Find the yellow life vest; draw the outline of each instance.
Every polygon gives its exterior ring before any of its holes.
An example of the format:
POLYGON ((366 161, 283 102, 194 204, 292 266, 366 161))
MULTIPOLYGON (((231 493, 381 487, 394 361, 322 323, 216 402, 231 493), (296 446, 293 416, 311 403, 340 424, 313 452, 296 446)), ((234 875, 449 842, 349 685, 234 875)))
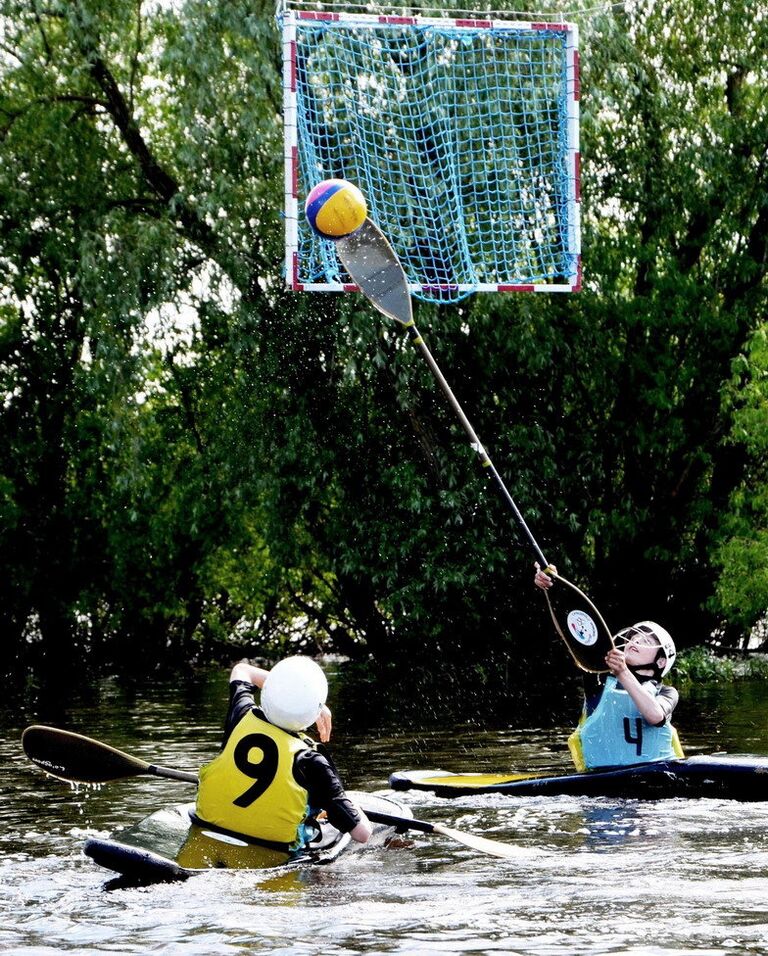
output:
POLYGON ((300 827, 308 812, 308 791, 299 785, 293 775, 294 758, 300 752, 309 748, 310 741, 279 728, 250 710, 236 725, 220 754, 200 769, 199 784, 195 815, 201 822, 229 831, 258 839, 294 847, 301 843, 300 827))

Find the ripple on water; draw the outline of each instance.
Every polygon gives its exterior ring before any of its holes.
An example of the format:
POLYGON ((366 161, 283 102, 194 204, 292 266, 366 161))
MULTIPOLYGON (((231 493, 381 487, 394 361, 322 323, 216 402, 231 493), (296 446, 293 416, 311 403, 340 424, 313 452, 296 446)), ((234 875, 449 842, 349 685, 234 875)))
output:
MULTIPOLYGON (((104 874, 80 853, 83 838, 132 823, 157 807, 186 801, 191 791, 185 784, 148 778, 117 782, 99 791, 73 791, 33 769, 20 755, 17 727, 0 740, 0 950, 30 956, 67 953, 156 953, 191 956, 267 953, 289 956, 348 956, 355 953, 424 956, 431 954, 519 953, 528 956, 721 956, 768 953, 768 805, 709 800, 642 802, 488 795, 449 800, 413 792, 396 795, 420 817, 514 844, 522 854, 510 861, 483 856, 442 836, 414 834, 410 850, 366 850, 328 867, 267 874, 212 872, 183 884, 106 892, 104 874)), ((465 729, 359 738, 354 749, 337 744, 342 766, 361 789, 374 790, 384 785, 387 772, 416 762, 459 770, 472 758, 477 769, 534 768, 557 759, 563 731, 482 731, 465 729)), ((174 711, 178 687, 150 688, 123 702, 119 721, 111 697, 108 711, 97 707, 70 714, 71 725, 143 758, 190 770, 216 751, 226 692, 224 684, 210 699, 186 700, 174 711)), ((768 726, 768 701, 760 719, 768 726)))

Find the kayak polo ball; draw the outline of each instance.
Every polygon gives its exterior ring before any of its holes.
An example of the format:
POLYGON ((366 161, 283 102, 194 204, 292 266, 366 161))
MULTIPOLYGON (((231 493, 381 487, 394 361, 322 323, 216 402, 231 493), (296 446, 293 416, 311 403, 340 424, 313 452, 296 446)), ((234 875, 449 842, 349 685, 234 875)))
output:
POLYGON ((341 179, 329 179, 321 182, 312 189, 306 198, 305 211, 309 224, 316 233, 326 239, 338 239, 349 235, 361 227, 367 216, 367 204, 362 192, 353 184, 341 179))

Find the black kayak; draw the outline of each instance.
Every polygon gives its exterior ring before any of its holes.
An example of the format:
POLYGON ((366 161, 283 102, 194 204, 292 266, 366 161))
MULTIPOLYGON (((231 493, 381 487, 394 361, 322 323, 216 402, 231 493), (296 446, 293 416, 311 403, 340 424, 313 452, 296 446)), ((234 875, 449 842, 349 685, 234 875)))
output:
POLYGON ((476 794, 502 794, 512 796, 543 795, 574 795, 579 796, 646 799, 683 798, 713 798, 752 802, 768 800, 768 757, 744 755, 718 755, 668 759, 641 764, 562 774, 538 773, 485 774, 481 773, 458 774, 437 770, 403 771, 392 774, 389 781, 392 789, 397 791, 414 790, 427 791, 441 797, 458 797, 476 794))
MULTIPOLYGON (((108 838, 89 838, 84 845, 84 853, 98 864, 123 878, 121 883, 134 885, 186 880, 192 876, 213 869, 259 870, 329 864, 345 853, 363 847, 325 822, 319 835, 308 848, 290 857, 285 853, 248 842, 246 838, 215 832, 193 823, 190 814, 195 804, 184 804, 156 811, 135 825, 108 838)), ((411 818, 411 810, 391 800, 369 794, 350 792, 350 797, 365 810, 411 818)), ((373 823, 373 835, 367 845, 384 843, 395 831, 392 826, 373 823)))

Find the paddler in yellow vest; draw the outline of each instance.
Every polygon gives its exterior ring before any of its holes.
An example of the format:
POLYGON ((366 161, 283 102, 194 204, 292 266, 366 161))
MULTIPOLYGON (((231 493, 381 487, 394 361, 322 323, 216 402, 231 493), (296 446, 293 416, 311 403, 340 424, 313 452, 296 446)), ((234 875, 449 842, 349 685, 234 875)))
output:
POLYGON ((298 850, 309 842, 312 818, 324 809, 332 826, 364 844, 371 835, 371 826, 364 813, 348 797, 328 755, 322 754, 312 739, 300 733, 315 723, 322 741, 330 739, 331 714, 325 703, 328 689, 326 678, 318 664, 306 657, 288 657, 268 671, 243 661, 235 665, 230 676, 230 701, 221 753, 201 769, 195 817, 199 824, 221 832, 249 837, 262 845, 287 852, 298 850), (260 707, 256 706, 255 689, 261 689, 260 707))
MULTIPOLYGON (((622 766, 684 756, 678 736, 670 721, 679 698, 675 688, 662 683, 662 679, 672 668, 676 655, 675 645, 669 633, 654 621, 643 621, 619 631, 614 638, 615 648, 608 652, 605 659, 610 676, 584 674, 585 700, 579 725, 567 742, 577 769, 581 771, 601 767, 622 766)), ((546 589, 554 584, 553 577, 537 569, 535 580, 537 586, 546 589)))

